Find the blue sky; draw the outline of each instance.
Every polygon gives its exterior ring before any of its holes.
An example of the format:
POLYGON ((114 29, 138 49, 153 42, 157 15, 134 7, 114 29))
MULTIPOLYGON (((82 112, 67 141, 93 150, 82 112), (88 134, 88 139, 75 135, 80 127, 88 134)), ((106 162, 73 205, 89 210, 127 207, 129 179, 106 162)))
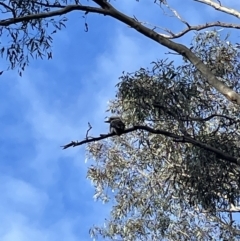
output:
MULTIPOLYGON (((87 167, 90 163, 85 163, 85 146, 61 150, 60 146, 74 140, 82 140, 85 136, 89 121, 92 125, 91 136, 97 136, 101 133, 105 133, 109 130, 103 120, 106 116, 107 102, 115 96, 115 86, 122 71, 134 71, 141 67, 146 67, 154 60, 174 56, 164 55, 169 51, 137 33, 132 29, 113 19, 90 13, 87 19, 89 27, 89 32, 84 32, 84 22, 81 13, 74 12, 68 15, 67 28, 54 35, 53 60, 32 60, 22 77, 18 76, 17 71, 6 71, 0 78, 0 127, 1 131, 0 140, 0 214, 0 241, 53 241, 57 240, 70 241, 80 240, 84 241, 91 240, 88 233, 90 227, 95 224, 101 225, 108 216, 111 204, 105 205, 93 200, 94 190, 89 180, 86 180, 87 167)), ((137 2, 133 0, 111 2, 127 13, 147 22, 154 22, 158 25, 168 27, 174 30, 181 30, 181 26, 178 21, 164 16, 160 8, 152 4, 151 0, 137 2)), ((184 0, 178 8, 184 18, 194 24, 217 20, 224 15, 204 6, 199 10, 200 5, 188 0, 184 0)), ((176 41, 190 44, 190 38, 185 38, 176 41)), ((3 58, 0 67, 7 66, 3 58)), ((181 1, 171 1, 175 5, 181 1)), ((229 20, 237 22, 233 17, 229 20)), ((227 34, 232 30, 225 30, 227 34)))

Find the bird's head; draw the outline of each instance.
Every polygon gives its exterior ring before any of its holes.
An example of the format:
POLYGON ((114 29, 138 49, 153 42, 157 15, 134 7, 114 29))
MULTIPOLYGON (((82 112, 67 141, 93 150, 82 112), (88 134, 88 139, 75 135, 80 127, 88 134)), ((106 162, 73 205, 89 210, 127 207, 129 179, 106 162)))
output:
POLYGON ((111 116, 113 117, 109 117, 108 120, 105 121, 105 123, 110 123, 114 120, 121 120, 121 118, 116 116, 111 116))

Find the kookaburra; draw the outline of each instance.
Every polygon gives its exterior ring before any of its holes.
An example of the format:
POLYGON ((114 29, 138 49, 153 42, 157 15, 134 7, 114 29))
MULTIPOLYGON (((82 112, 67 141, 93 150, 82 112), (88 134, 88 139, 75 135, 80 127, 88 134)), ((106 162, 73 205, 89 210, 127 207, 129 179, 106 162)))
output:
POLYGON ((110 133, 113 133, 120 136, 124 131, 125 129, 125 124, 123 122, 120 117, 114 116, 112 117, 108 117, 110 118, 106 121, 104 122, 109 123, 110 123, 110 133))

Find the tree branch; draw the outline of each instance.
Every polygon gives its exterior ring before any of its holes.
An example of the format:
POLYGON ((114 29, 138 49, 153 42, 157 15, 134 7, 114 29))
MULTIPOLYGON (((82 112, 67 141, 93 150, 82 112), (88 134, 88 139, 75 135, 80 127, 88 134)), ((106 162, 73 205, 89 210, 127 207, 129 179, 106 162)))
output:
POLYGON ((87 6, 75 5, 69 5, 64 7, 59 6, 61 9, 49 12, 47 12, 36 14, 27 15, 22 17, 12 18, 7 19, 3 20, 0 21, 0 26, 7 26, 21 22, 25 21, 29 21, 33 19, 42 19, 51 17, 55 16, 59 16, 73 11, 78 10, 87 12, 103 14, 103 15, 107 15, 108 12, 109 11, 101 8, 87 6))
POLYGON ((0 3, 0 5, 4 6, 4 7, 12 12, 13 18, 16 18, 16 14, 14 9, 8 6, 8 5, 4 3, 0 3))
POLYGON ((214 2, 210 0, 194 0, 194 1, 202 3, 210 6, 219 11, 232 15, 238 18, 240 18, 240 12, 236 11, 235 9, 229 8, 222 6, 218 3, 214 2))
POLYGON ((131 18, 115 9, 112 6, 109 10, 110 14, 107 14, 118 20, 130 26, 139 32, 151 39, 166 47, 175 51, 181 55, 189 60, 202 74, 208 82, 211 85, 218 91, 221 93, 231 101, 240 105, 240 95, 238 94, 226 85, 218 78, 212 73, 208 66, 203 63, 200 58, 196 56, 193 52, 184 45, 174 42, 162 36, 153 30, 146 27, 137 21, 133 18, 131 18))
MULTIPOLYGON (((176 141, 185 143, 189 143, 199 147, 203 149, 214 153, 220 158, 232 163, 236 164, 240 166, 240 161, 236 158, 222 152, 217 149, 199 141, 198 141, 191 137, 187 135, 181 136, 164 130, 158 129, 154 129, 150 127, 146 126, 141 126, 137 125, 127 129, 123 132, 124 134, 135 131, 136 130, 144 130, 154 134, 159 134, 170 137, 176 141)), ((62 149, 66 149, 70 147, 74 147, 79 146, 84 144, 101 140, 105 139, 109 137, 115 136, 116 134, 111 133, 109 134, 99 136, 101 137, 96 137, 88 138, 82 141, 73 141, 70 143, 60 147, 64 148, 62 149)))
POLYGON ((146 27, 139 22, 134 18, 132 18, 120 12, 111 5, 105 0, 92 0, 102 8, 97 8, 88 6, 74 5, 70 5, 63 8, 55 11, 42 13, 29 15, 21 17, 13 18, 8 19, 0 21, 0 26, 7 26, 21 22, 25 21, 29 21, 32 19, 48 18, 49 17, 65 14, 75 10, 79 10, 88 12, 97 13, 110 16, 128 25, 147 37, 168 48, 175 51, 190 61, 201 73, 208 83, 214 87, 218 91, 234 103, 240 105, 240 95, 235 92, 224 83, 224 79, 218 78, 212 73, 208 66, 203 63, 200 58, 196 56, 193 52, 184 45, 174 42, 161 35, 153 30, 146 27))
MULTIPOLYGON (((180 32, 175 34, 171 31, 167 29, 163 30, 166 32, 170 34, 172 36, 166 36, 166 38, 171 39, 173 39, 181 37, 187 33, 194 30, 199 31, 207 28, 214 27, 220 27, 229 28, 240 29, 240 25, 238 24, 225 23, 218 21, 216 22, 208 23, 200 25, 193 26, 189 25, 187 28, 180 32)), ((164 36, 165 38, 165 35, 164 36)))
POLYGON ((208 121, 212 119, 212 118, 219 117, 224 118, 228 120, 232 123, 235 123, 240 122, 240 120, 237 120, 226 115, 218 114, 213 114, 209 116, 204 118, 196 117, 192 117, 183 113, 182 112, 182 116, 178 116, 174 113, 163 106, 159 104, 155 103, 157 104, 153 104, 153 106, 162 110, 167 114, 173 117, 182 121, 188 121, 190 120, 195 121, 199 121, 203 122, 204 121, 208 121))

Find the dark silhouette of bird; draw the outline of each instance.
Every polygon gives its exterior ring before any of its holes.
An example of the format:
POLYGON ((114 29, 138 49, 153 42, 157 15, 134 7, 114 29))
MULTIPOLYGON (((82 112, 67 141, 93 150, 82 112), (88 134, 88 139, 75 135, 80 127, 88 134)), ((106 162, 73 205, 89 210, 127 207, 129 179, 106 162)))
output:
POLYGON ((124 131, 125 129, 125 125, 121 119, 122 118, 115 116, 111 116, 113 117, 108 117, 110 118, 106 121, 104 122, 109 123, 110 123, 110 132, 111 134, 115 134, 120 136, 124 131))

